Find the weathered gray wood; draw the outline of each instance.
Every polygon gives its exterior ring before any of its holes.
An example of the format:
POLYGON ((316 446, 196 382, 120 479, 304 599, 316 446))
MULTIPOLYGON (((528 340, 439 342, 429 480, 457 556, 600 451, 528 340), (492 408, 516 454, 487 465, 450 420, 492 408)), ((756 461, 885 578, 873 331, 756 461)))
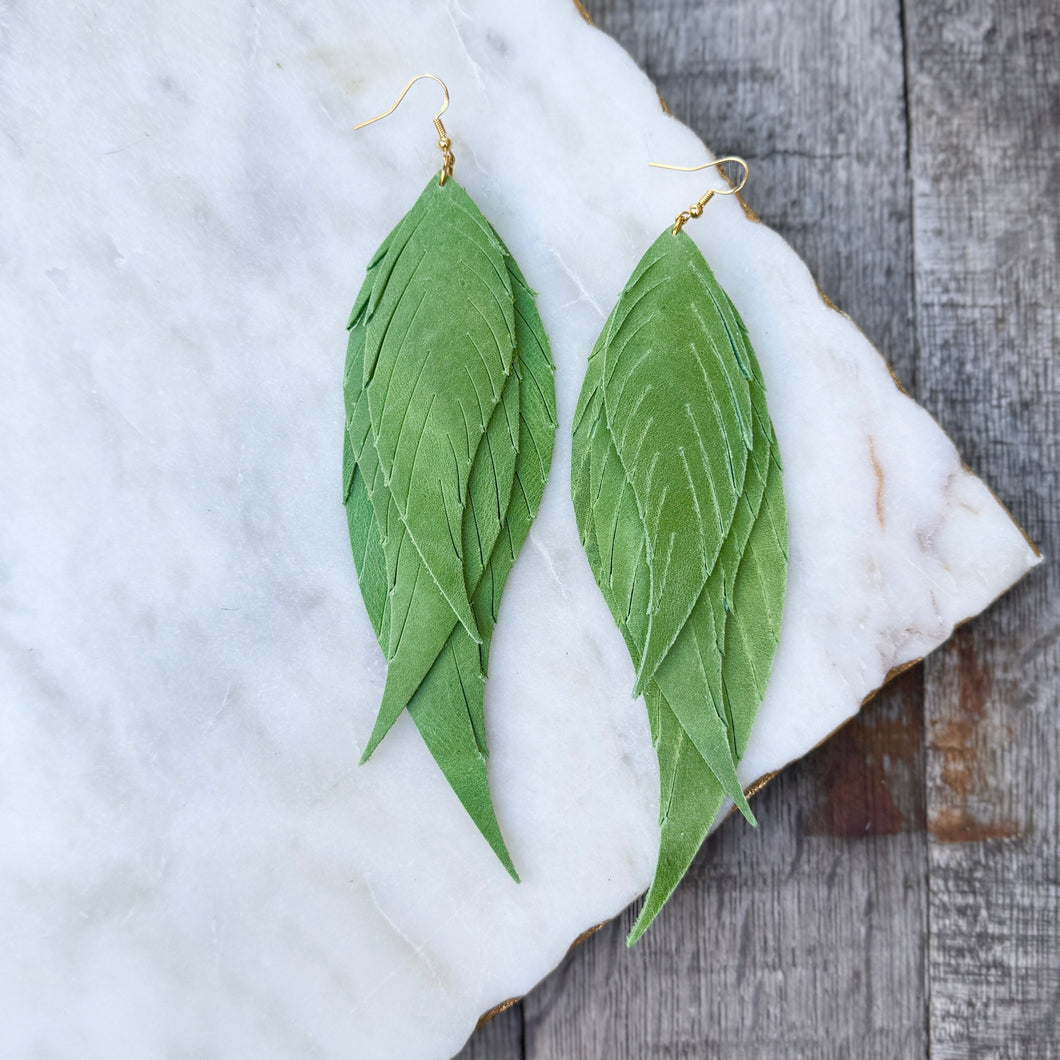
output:
MULTIPOLYGON (((920 396, 952 434, 971 465, 998 487, 1048 557, 1060 553, 1060 362, 1060 224, 1060 11, 1055 3, 995 3, 990 0, 908 0, 910 107, 915 188, 916 274, 920 396)), ((929 853, 931 882, 929 967, 932 1057, 1060 1057, 1060 603, 1060 580, 1055 563, 1046 566, 932 658, 926 670, 929 853)))

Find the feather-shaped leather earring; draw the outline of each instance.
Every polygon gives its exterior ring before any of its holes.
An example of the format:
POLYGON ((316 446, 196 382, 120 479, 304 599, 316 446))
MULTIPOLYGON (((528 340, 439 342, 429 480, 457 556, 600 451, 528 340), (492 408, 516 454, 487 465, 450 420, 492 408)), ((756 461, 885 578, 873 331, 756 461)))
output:
POLYGON ((580 535, 597 582, 624 637, 636 671, 635 694, 643 694, 660 768, 660 846, 654 879, 628 942, 638 939, 678 885, 727 796, 754 823, 735 771, 763 696, 778 641, 787 570, 787 531, 779 454, 760 371, 743 322, 683 226, 716 194, 734 194, 747 178, 746 162, 721 158, 744 166, 741 184, 705 194, 653 243, 636 267, 591 354, 573 426, 572 493, 580 535))
POLYGON ((509 873, 518 879, 495 815, 487 783, 484 692, 489 646, 506 580, 538 508, 550 466, 556 422, 553 365, 532 292, 503 242, 453 176, 454 154, 441 119, 450 101, 445 84, 432 74, 412 78, 390 110, 355 127, 359 129, 391 114, 415 82, 426 77, 439 83, 446 97, 434 120, 444 166, 374 255, 351 314, 345 376, 344 496, 355 563, 367 611, 387 661, 387 678, 378 716, 361 761, 365 762, 406 708, 448 782, 509 873))

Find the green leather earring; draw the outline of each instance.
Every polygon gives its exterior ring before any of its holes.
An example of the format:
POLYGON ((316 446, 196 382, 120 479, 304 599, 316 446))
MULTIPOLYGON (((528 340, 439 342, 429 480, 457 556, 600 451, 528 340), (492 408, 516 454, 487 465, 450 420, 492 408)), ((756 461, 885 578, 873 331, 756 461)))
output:
POLYGON ((434 120, 444 166, 375 253, 351 314, 345 374, 344 492, 351 542, 363 599, 387 664, 386 683, 376 722, 361 760, 365 762, 406 708, 442 772, 510 875, 518 879, 495 815, 487 782, 484 688, 490 642, 504 585, 539 506, 550 466, 556 422, 552 360, 531 290, 501 239, 453 176, 454 155, 441 119, 450 98, 441 80, 426 73, 411 80, 390 109, 356 128, 390 115, 416 81, 427 77, 442 86, 446 100, 434 120))
POLYGON ((581 539, 597 582, 624 638, 636 671, 635 694, 643 694, 660 768, 660 845, 655 876, 628 942, 638 939, 672 893, 697 852, 727 796, 753 824, 754 820, 735 772, 764 693, 778 641, 787 569, 787 534, 780 459, 759 366, 742 320, 683 226, 715 195, 737 192, 740 186, 705 194, 653 243, 634 270, 591 354, 573 425, 572 493, 581 539))

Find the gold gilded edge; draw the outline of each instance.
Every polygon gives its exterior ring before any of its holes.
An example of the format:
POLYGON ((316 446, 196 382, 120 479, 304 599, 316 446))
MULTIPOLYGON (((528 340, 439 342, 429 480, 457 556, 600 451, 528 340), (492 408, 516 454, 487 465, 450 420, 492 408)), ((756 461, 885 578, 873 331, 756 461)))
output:
POLYGON ((476 1025, 475 1030, 478 1030, 495 1017, 518 1003, 523 999, 520 997, 512 997, 500 1003, 481 1016, 476 1025))
MULTIPOLYGON (((523 997, 512 997, 500 1003, 481 1016, 476 1025, 476 1031, 495 1017, 521 1001, 523 997)), ((608 924, 611 920, 606 920, 582 932, 571 944, 568 948, 568 954, 608 924)))
POLYGON ((595 25, 591 16, 582 3, 581 0, 572 0, 575 6, 586 22, 590 25, 595 25))
MULTIPOLYGON (((799 759, 813 752, 831 739, 857 716, 864 707, 893 679, 922 662, 922 656, 891 668, 880 685, 864 697, 857 712, 830 732, 804 754, 799 759)), ((991 495, 1017 528, 1037 557, 1042 558, 1042 552, 989 485, 983 482, 991 495)), ((481 1016, 476 1026, 476 1031, 492 1019, 521 1001, 522 996, 504 1000, 481 1016)), ((778 769, 765 774, 745 788, 745 794, 748 799, 763 790, 783 769, 778 769)), ((848 319, 860 331, 860 326, 846 313, 838 307, 815 281, 818 294, 827 307, 848 319)), ((611 921, 605 921, 581 933, 569 947, 568 953, 606 926, 611 921)), ((909 397, 907 391, 884 356, 865 335, 871 347, 885 363, 897 388, 909 397)), ((736 197, 749 220, 761 224, 761 219, 747 203, 741 194, 737 192, 736 197)), ((596 27, 593 19, 580 0, 571 0, 588 25, 596 27)), ((672 117, 672 111, 661 94, 656 90, 663 111, 672 117)), ((955 630, 972 619, 967 619, 954 625, 955 630)), ((724 178, 732 183, 723 170, 719 170, 724 178)), ((971 468, 964 464, 965 470, 974 475, 971 468)))

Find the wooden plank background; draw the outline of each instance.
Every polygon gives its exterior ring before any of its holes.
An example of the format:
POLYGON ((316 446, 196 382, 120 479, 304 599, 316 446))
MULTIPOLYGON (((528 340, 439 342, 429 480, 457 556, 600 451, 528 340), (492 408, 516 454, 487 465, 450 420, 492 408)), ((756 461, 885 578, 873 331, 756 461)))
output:
MULTIPOLYGON (((529 997, 478 1030, 460 1060, 621 1060, 625 1058, 1060 1058, 1060 575, 1048 562, 926 662, 895 681, 851 725, 756 796, 757 831, 732 818, 708 843, 683 885, 641 944, 625 950, 631 911, 584 943, 529 997)), ((1060 551, 1060 4, 1042 0, 584 0, 596 24, 621 42, 653 79, 672 109, 720 152, 740 153, 753 164, 748 200, 804 256, 828 296, 856 319, 915 397, 933 413, 1049 558, 1060 551)))

